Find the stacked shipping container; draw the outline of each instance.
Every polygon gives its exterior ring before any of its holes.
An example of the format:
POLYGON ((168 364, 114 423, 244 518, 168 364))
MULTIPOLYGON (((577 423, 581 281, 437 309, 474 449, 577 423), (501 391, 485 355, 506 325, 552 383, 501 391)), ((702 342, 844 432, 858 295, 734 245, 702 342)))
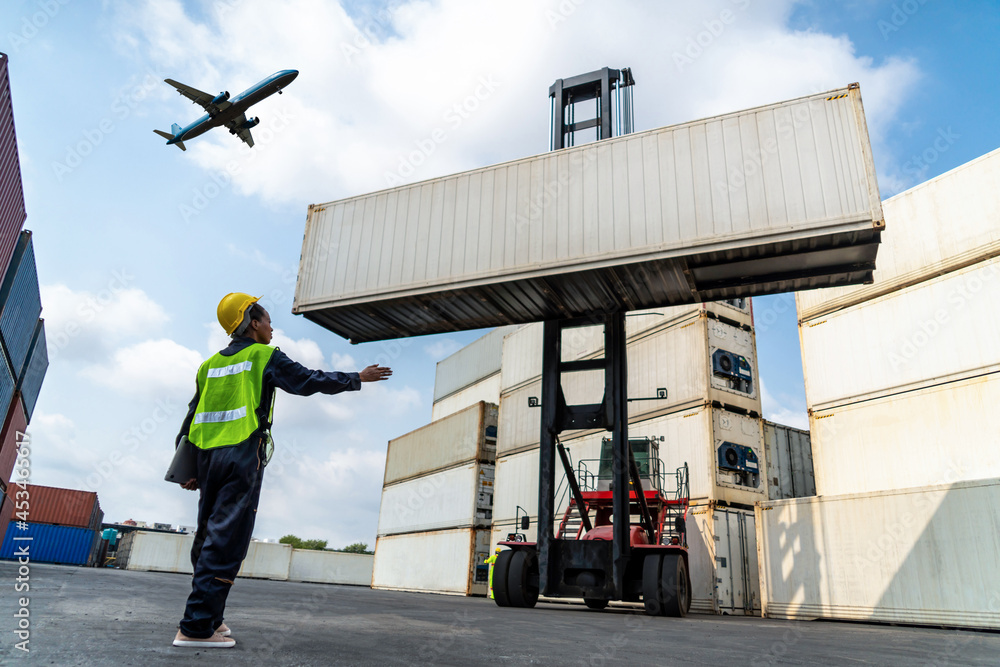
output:
POLYGON ((28 545, 30 561, 82 565, 92 565, 100 552, 101 542, 100 536, 103 514, 96 493, 28 484, 10 484, 6 492, 6 498, 13 503, 13 521, 8 519, 6 535, 0 549, 0 559, 17 559, 16 547, 28 545))
POLYGON ((1000 436, 993 414, 1000 396, 1000 350, 996 342, 1000 296, 1000 149, 883 202, 886 226, 873 285, 798 294, 801 345, 819 498, 809 501, 778 501, 762 507, 762 572, 769 616, 869 619, 1000 628, 994 600, 986 602, 981 592, 995 589, 995 530, 982 528, 996 526, 996 480, 1000 466, 992 451, 1000 436))
MULTIPOLYGON (((31 233, 22 231, 26 216, 10 92, 7 55, 0 53, 0 265, 3 277, 0 283, 0 411, 4 418, 3 432, 0 436, 0 489, 6 491, 16 460, 18 447, 34 409, 48 364, 48 359, 43 321, 39 319, 41 304, 31 233)), ((8 521, 2 517, 9 510, 5 506, 0 513, 0 540, 7 529, 8 521)))
POLYGON ((484 562, 488 554, 493 502, 494 467, 496 455, 497 406, 481 402, 389 442, 371 585, 376 588, 428 591, 461 594, 485 594, 487 569, 484 562))

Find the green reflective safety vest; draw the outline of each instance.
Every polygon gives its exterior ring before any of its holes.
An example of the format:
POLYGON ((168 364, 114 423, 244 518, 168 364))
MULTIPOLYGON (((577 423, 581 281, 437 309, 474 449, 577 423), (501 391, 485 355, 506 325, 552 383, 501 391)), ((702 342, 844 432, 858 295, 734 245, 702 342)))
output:
POLYGON ((208 449, 239 444, 246 440, 260 425, 259 412, 263 389, 263 375, 268 362, 276 348, 255 342, 233 356, 224 356, 220 353, 215 354, 201 365, 197 378, 199 401, 190 426, 188 439, 200 449, 208 449))

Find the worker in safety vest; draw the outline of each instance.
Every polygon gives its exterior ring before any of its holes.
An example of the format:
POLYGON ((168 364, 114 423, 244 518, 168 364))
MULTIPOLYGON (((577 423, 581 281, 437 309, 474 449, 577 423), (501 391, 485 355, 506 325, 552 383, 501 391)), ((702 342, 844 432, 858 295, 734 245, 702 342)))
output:
POLYGON ((197 449, 197 476, 181 486, 189 490, 200 489, 197 529, 191 555, 194 570, 192 589, 173 646, 206 648, 235 646, 229 628, 222 622, 226 599, 249 548, 264 470, 269 458, 271 446, 270 431, 275 388, 297 395, 330 394, 361 389, 361 383, 385 380, 392 374, 391 369, 372 364, 359 373, 328 372, 306 369, 269 344, 273 335, 269 313, 249 294, 232 293, 223 298, 217 309, 218 322, 232 338, 230 345, 204 362, 198 371, 196 392, 176 442, 185 436, 197 449))
POLYGON ((500 547, 497 547, 493 555, 483 561, 489 565, 488 584, 488 599, 494 599, 493 584, 493 577, 494 565, 498 557, 502 550, 500 547))

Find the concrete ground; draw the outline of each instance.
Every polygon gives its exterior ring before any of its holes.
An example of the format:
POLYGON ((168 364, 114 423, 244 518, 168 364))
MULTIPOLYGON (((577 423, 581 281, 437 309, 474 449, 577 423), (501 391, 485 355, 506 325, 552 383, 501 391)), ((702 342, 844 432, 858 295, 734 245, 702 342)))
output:
POLYGON ((18 564, 0 560, 0 660, 1 664, 152 666, 159 665, 463 665, 533 664, 554 665, 722 665, 728 667, 764 665, 997 665, 1000 661, 1000 634, 937 629, 826 622, 792 622, 740 617, 692 616, 685 619, 651 618, 624 608, 596 613, 575 605, 540 604, 536 609, 501 609, 485 599, 379 591, 356 587, 239 579, 230 596, 226 620, 238 642, 234 649, 196 650, 170 646, 190 585, 189 576, 31 564, 29 593, 14 593, 18 564), (29 596, 29 654, 15 648, 18 597, 29 596))

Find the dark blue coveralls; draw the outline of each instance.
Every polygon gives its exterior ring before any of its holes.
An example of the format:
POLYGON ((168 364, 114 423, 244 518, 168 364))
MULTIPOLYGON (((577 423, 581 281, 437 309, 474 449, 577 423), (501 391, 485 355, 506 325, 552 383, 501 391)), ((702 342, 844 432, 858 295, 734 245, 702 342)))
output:
MULTIPOLYGON (((306 396, 316 393, 332 394, 361 389, 359 373, 328 372, 308 369, 292 360, 279 350, 275 350, 264 371, 262 397, 258 413, 260 426, 247 440, 233 445, 198 451, 197 477, 200 494, 197 529, 191 555, 194 570, 192 588, 180 626, 182 634, 194 638, 208 638, 222 623, 226 600, 234 580, 249 549, 259 498, 265 463, 266 432, 270 427, 268 420, 275 386, 291 394, 306 396)), ((238 337, 220 353, 224 356, 231 356, 256 342, 247 337, 238 337)), ((197 389, 177 439, 187 435, 199 401, 197 389)))

